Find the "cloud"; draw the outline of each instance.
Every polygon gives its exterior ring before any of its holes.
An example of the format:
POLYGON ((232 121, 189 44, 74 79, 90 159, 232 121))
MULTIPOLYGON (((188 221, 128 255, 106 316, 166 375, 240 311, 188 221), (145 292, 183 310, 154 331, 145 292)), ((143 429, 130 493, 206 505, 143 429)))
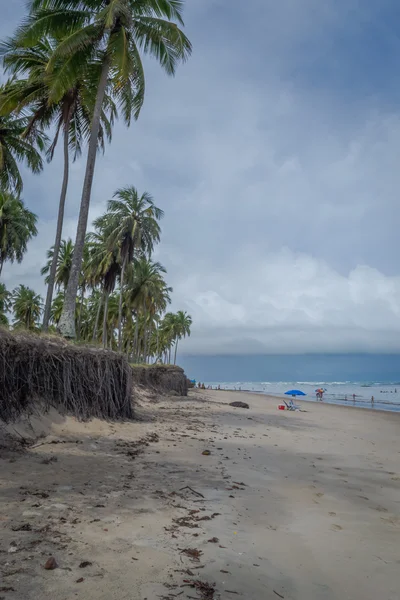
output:
MULTIPOLYGON (((146 60, 147 96, 141 119, 128 130, 118 123, 112 144, 97 160, 90 220, 101 214, 115 189, 131 183, 152 193, 157 204, 165 210, 162 241, 155 256, 168 268, 168 280, 174 286, 173 309, 189 310, 194 320, 192 337, 181 346, 186 352, 203 353, 228 352, 399 351, 399 225, 400 221, 398 151, 400 144, 399 84, 391 72, 396 41, 392 25, 394 2, 387 0, 384 7, 374 1, 360 14, 357 0, 314 0, 273 2, 269 0, 233 3, 228 14, 223 0, 195 0, 187 3, 186 19, 188 33, 194 44, 194 57, 169 80, 154 62, 146 60)), ((40 235, 32 243, 23 264, 4 267, 4 276, 9 286, 27 282, 43 293, 43 284, 38 273, 53 239, 62 167, 59 154, 39 178, 26 174, 25 201, 40 217, 40 235)), ((84 159, 72 166, 65 236, 74 234, 84 170, 84 159)))
POLYGON ((324 261, 285 248, 261 258, 247 251, 239 259, 238 268, 229 273, 214 271, 200 281, 192 276, 176 290, 194 319, 193 338, 184 342, 184 350, 189 353, 222 353, 226 354, 249 353, 343 352, 400 351, 400 276, 389 277, 368 266, 358 266, 345 277, 334 270, 324 261), (251 258, 252 270, 246 268, 251 258))

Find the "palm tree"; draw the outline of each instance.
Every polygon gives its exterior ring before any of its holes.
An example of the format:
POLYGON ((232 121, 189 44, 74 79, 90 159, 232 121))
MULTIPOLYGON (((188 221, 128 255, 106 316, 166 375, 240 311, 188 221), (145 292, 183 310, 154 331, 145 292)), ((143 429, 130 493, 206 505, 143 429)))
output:
MULTIPOLYGON (((22 178, 19 170, 18 163, 24 162, 33 173, 39 173, 43 168, 43 162, 39 151, 45 151, 47 137, 39 130, 28 139, 24 139, 22 135, 26 129, 29 120, 24 116, 16 117, 12 115, 10 116, 0 116, 0 187, 4 190, 8 190, 19 196, 23 188, 22 178)), ((0 89, 0 97, 2 93, 2 89, 0 89)))
POLYGON ((59 292, 52 302, 51 313, 51 322, 58 326, 61 317, 64 301, 64 292, 59 291, 59 292))
POLYGON ((177 351, 178 345, 178 341, 183 338, 190 335, 191 331, 192 319, 186 312, 182 311, 178 311, 174 317, 175 348, 174 361, 174 366, 176 363, 177 351))
POLYGON ((101 64, 101 72, 98 83, 96 100, 93 111, 87 161, 77 231, 72 271, 66 295, 66 301, 60 326, 65 337, 75 337, 74 324, 74 310, 86 232, 96 157, 96 149, 104 97, 109 81, 114 96, 121 108, 122 114, 128 126, 132 117, 137 118, 143 103, 145 84, 141 53, 155 57, 167 74, 174 75, 178 61, 185 61, 191 53, 191 44, 174 21, 183 24, 182 16, 183 0, 73 0, 30 0, 31 12, 29 19, 18 31, 17 40, 20 45, 28 47, 47 35, 53 34, 61 40, 48 66, 48 73, 52 73, 60 60, 66 64, 63 75, 64 85, 69 81, 73 82, 81 66, 94 60, 101 64))
POLYGON ((22 284, 13 290, 12 297, 12 306, 14 314, 14 327, 18 328, 22 327, 28 330, 37 331, 42 310, 42 298, 30 288, 22 284))
POLYGON ((37 217, 25 207, 23 201, 9 192, 5 192, 0 189, 0 274, 1 274, 4 262, 7 261, 20 263, 27 248, 27 244, 37 233, 36 225, 37 217))
POLYGON ((124 288, 126 267, 132 262, 136 252, 140 251, 145 255, 151 255, 155 243, 160 241, 160 229, 158 222, 164 215, 163 211, 156 206, 150 194, 144 192, 140 197, 136 187, 130 186, 116 191, 112 200, 108 201, 107 213, 94 222, 95 227, 104 227, 109 236, 110 247, 119 247, 121 266, 121 278, 120 285, 121 289, 118 322, 118 350, 122 350, 122 301, 124 288))
POLYGON ((120 266, 117 249, 110 249, 108 242, 108 236, 104 230, 98 230, 88 234, 88 253, 89 253, 87 270, 91 273, 90 278, 92 284, 100 284, 103 290, 103 330, 102 343, 105 348, 107 344, 107 317, 109 296, 114 290, 118 276, 120 275, 120 266))
POLYGON ((8 321, 7 314, 11 308, 11 293, 7 289, 4 283, 0 283, 0 325, 4 326, 8 326, 8 321))
MULTIPOLYGON (((83 141, 87 139, 90 129, 91 116, 96 96, 96 83, 98 78, 99 64, 82 64, 82 72, 76 75, 76 80, 60 94, 59 100, 54 100, 54 89, 63 90, 64 63, 60 61, 54 68, 54 74, 50 79, 46 69, 57 46, 57 40, 47 37, 39 41, 35 46, 28 48, 21 47, 14 38, 3 44, 4 64, 6 70, 16 76, 27 76, 27 79, 12 81, 5 86, 0 103, 0 112, 18 111, 28 106, 32 112, 25 134, 30 134, 39 125, 47 128, 53 124, 55 128, 55 134, 48 152, 48 159, 52 160, 60 133, 63 132, 64 171, 60 197, 53 257, 48 279, 48 286, 43 321, 43 329, 47 330, 50 314, 50 310, 56 276, 58 255, 61 241, 65 206, 69 176, 69 155, 72 150, 74 161, 81 153, 83 141)), ((99 129, 98 145, 104 152, 104 137, 111 141, 111 133, 116 113, 115 105, 107 93, 104 100, 99 129)))
MULTIPOLYGON (((70 238, 67 240, 61 240, 60 249, 57 260, 57 266, 55 280, 55 284, 59 291, 61 287, 65 290, 67 286, 71 270, 73 250, 73 244, 70 238)), ((54 246, 52 246, 47 253, 48 262, 41 270, 41 275, 46 275, 45 282, 47 285, 49 282, 50 273, 54 255, 54 246)))
POLYGON ((130 313, 135 312, 134 353, 136 363, 139 359, 139 317, 143 316, 143 358, 146 359, 147 341, 148 333, 146 325, 149 314, 154 314, 159 306, 159 310, 165 310, 166 305, 170 302, 169 293, 172 289, 167 287, 162 275, 166 272, 165 268, 159 263, 145 258, 141 258, 133 263, 128 264, 126 275, 126 282, 125 301, 127 308, 130 313))

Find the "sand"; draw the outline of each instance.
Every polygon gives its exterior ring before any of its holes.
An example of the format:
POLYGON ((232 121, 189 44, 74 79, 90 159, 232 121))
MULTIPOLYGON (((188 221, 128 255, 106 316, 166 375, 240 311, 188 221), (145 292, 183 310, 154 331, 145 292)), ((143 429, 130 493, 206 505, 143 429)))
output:
POLYGON ((301 403, 306 412, 278 412, 276 399, 235 392, 194 391, 189 399, 165 398, 156 403, 142 402, 140 423, 112 424, 96 421, 84 424, 52 414, 34 424, 36 434, 41 425, 46 436, 26 452, 2 449, 0 461, 0 598, 32 600, 145 600, 185 598, 292 600, 397 600, 400 596, 400 463, 399 440, 400 415, 360 409, 301 403), (216 586, 209 595, 189 586, 199 580, 216 586), (250 410, 232 408, 227 403, 239 399, 249 403, 250 410), (43 566, 51 555, 59 568, 46 571, 43 566), (181 551, 198 549, 197 558, 181 551))

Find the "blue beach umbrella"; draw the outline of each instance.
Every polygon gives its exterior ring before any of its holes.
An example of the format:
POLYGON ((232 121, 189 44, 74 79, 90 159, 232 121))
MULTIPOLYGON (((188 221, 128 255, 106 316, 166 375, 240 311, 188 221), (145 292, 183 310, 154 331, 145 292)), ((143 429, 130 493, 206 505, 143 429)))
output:
POLYGON ((307 395, 303 392, 299 390, 292 390, 285 392, 285 395, 296 396, 303 396, 307 395))

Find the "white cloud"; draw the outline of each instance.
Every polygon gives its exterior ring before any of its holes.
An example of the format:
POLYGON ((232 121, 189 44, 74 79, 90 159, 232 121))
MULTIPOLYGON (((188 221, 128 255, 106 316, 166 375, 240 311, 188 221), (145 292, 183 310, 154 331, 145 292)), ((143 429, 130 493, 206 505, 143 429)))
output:
MULTIPOLYGON (((166 214, 163 224, 163 240, 155 257, 168 267, 168 278, 174 289, 174 309, 190 310, 194 320, 193 335, 182 347, 189 352, 290 352, 341 350, 400 351, 400 320, 399 245, 398 224, 400 220, 398 151, 400 144, 400 110, 380 88, 368 93, 346 80, 355 55, 342 56, 335 36, 344 41, 374 21, 375 3, 359 17, 358 0, 327 0, 284 1, 260 0, 233 4, 229 15, 223 0, 195 0, 187 3, 187 30, 194 43, 194 55, 173 80, 166 78, 154 63, 146 63, 148 80, 146 101, 140 121, 127 130, 120 124, 115 129, 113 143, 97 163, 90 220, 102 212, 115 189, 130 183, 150 192, 166 214)), ((44 292, 38 273, 53 239, 61 173, 60 156, 40 177, 27 176, 24 197, 31 208, 40 214, 40 236, 32 243, 23 265, 6 266, 3 273, 10 288, 22 281, 44 292)), ((85 164, 83 159, 72 167, 65 236, 74 234, 85 164)), ((353 80, 363 76, 353 63, 353 80)))

